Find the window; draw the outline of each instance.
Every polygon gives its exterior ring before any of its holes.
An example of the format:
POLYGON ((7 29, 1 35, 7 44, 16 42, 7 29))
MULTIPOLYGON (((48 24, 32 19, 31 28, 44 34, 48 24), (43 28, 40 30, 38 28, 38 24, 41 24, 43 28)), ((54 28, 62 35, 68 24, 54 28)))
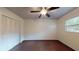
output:
POLYGON ((70 19, 65 22, 65 31, 70 32, 79 32, 79 17, 75 17, 75 18, 70 19))

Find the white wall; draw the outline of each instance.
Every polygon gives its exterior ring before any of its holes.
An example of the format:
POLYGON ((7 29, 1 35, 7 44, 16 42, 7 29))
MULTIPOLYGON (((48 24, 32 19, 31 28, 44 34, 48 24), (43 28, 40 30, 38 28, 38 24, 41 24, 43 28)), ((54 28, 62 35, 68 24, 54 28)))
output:
POLYGON ((36 20, 32 19, 25 19, 25 28, 24 26, 25 30, 25 40, 56 40, 56 20, 46 19, 34 19, 36 20))
POLYGON ((24 31, 23 33, 24 29, 23 27, 24 25, 23 26, 24 22, 23 19, 18 16, 9 10, 5 8, 0 7, 0 51, 3 50, 4 51, 5 50, 9 50, 19 43, 20 41, 24 39, 23 35, 24 31))
POLYGON ((75 50, 79 50, 79 33, 70 32, 66 32, 65 29, 64 25, 66 20, 70 19, 74 17, 79 17, 79 8, 78 8, 73 11, 64 16, 58 20, 58 28, 57 26, 58 32, 58 39, 65 44, 69 46, 75 50))

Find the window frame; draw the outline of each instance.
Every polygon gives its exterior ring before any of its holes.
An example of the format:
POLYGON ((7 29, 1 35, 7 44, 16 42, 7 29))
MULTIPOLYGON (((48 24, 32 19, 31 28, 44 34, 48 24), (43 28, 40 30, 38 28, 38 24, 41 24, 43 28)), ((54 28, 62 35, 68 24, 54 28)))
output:
POLYGON ((79 33, 79 27, 78 21, 77 23, 76 25, 76 23, 68 24, 67 25, 68 20, 71 21, 72 19, 72 23, 74 19, 75 20, 77 18, 77 22, 78 20, 79 18, 79 17, 77 17, 74 18, 72 18, 65 21, 65 30, 66 32, 70 32, 79 33), (69 28, 70 27, 72 28, 69 28))

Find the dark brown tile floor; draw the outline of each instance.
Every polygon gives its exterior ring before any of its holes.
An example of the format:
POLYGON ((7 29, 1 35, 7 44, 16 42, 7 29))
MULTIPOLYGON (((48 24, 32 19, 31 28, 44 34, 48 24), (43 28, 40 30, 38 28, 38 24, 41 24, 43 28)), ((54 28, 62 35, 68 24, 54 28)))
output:
POLYGON ((10 50, 11 51, 74 51, 74 50, 65 45, 64 44, 57 40, 27 40, 29 41, 24 41, 21 43, 17 45, 17 46, 10 50))

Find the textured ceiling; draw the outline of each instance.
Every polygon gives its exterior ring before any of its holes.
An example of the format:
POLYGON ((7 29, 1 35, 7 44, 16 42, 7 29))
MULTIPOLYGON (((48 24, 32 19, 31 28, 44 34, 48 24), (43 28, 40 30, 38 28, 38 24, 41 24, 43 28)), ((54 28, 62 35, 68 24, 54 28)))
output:
MULTIPOLYGON (((39 13, 30 13, 30 11, 35 10, 41 10, 37 7, 7 7, 7 8, 21 17, 25 19, 38 19, 38 16, 41 14, 39 13)), ((74 9, 76 8, 73 7, 60 7, 59 9, 53 10, 47 13, 51 15, 52 16, 48 18, 50 19, 57 19, 63 16, 68 13, 74 9)), ((43 16, 40 18, 45 18, 45 19, 49 17, 43 16)))

